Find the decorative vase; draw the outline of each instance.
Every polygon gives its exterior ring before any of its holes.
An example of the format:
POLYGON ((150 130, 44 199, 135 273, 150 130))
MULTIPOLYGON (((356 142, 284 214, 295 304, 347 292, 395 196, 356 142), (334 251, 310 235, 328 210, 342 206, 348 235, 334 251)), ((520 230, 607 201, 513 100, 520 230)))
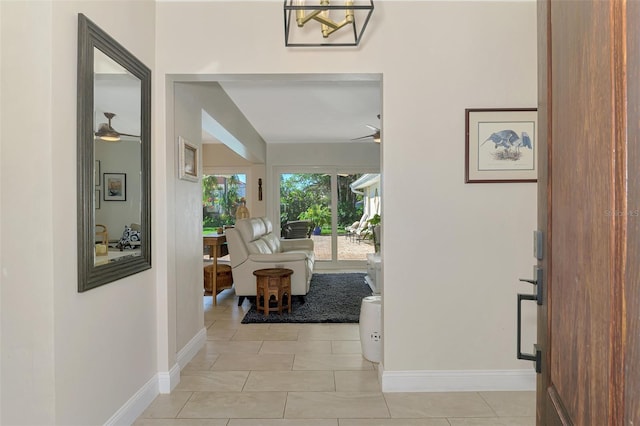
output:
POLYGON ((318 226, 313 229, 313 235, 320 235, 322 230, 322 228, 318 226))
POLYGON ((246 206, 246 201, 242 198, 240 206, 237 208, 235 218, 236 216, 236 220, 249 218, 250 216, 249 210, 246 206))

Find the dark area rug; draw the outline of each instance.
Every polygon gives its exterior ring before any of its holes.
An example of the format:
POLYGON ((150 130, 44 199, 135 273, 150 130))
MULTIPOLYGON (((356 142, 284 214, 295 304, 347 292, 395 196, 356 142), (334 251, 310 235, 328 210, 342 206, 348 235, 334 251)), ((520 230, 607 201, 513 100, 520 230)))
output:
POLYGON ((306 301, 303 305, 298 297, 293 296, 292 312, 280 314, 272 312, 267 316, 257 312, 254 304, 242 320, 242 324, 253 323, 358 323, 359 319, 361 303, 363 298, 372 294, 371 290, 364 280, 365 273, 348 273, 320 274, 314 273, 311 280, 309 292, 306 297, 306 301))

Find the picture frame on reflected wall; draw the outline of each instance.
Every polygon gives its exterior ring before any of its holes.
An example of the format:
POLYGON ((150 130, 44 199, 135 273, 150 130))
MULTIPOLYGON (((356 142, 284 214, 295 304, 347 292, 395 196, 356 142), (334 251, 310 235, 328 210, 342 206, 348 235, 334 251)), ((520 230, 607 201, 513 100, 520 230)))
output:
POLYGON ((537 108, 514 108, 512 109, 465 109, 465 183, 498 183, 537 182, 537 169, 538 165, 537 150, 537 108))
POLYGON ((100 174, 101 176, 101 164, 100 160, 95 160, 94 163, 94 184, 96 187, 100 187, 101 183, 100 174))
POLYGON ((104 173, 103 178, 103 201, 126 201, 126 173, 104 173))

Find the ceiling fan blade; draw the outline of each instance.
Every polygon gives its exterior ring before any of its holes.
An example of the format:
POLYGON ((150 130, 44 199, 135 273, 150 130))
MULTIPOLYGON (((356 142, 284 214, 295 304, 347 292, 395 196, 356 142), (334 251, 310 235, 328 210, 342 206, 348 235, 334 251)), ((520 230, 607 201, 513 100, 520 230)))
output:
POLYGON ((371 138, 374 138, 378 135, 376 134, 370 134, 372 135, 368 135, 356 138, 351 139, 352 141, 357 140, 359 140, 371 138))
POLYGON ((140 138, 140 135, 136 135, 123 133, 117 132, 122 136, 127 136, 131 137, 140 138))
POLYGON ((380 132, 380 129, 374 126, 367 124, 364 125, 366 126, 375 132, 380 132))

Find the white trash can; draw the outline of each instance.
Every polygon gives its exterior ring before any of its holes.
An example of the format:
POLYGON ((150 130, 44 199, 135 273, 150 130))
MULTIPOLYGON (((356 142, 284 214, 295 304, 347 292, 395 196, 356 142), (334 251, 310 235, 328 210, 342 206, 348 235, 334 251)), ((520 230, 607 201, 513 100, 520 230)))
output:
POLYGON ((362 299, 359 321, 359 328, 361 343, 361 347, 364 358, 372 362, 380 362, 382 359, 382 331, 381 308, 381 296, 369 296, 362 299))

